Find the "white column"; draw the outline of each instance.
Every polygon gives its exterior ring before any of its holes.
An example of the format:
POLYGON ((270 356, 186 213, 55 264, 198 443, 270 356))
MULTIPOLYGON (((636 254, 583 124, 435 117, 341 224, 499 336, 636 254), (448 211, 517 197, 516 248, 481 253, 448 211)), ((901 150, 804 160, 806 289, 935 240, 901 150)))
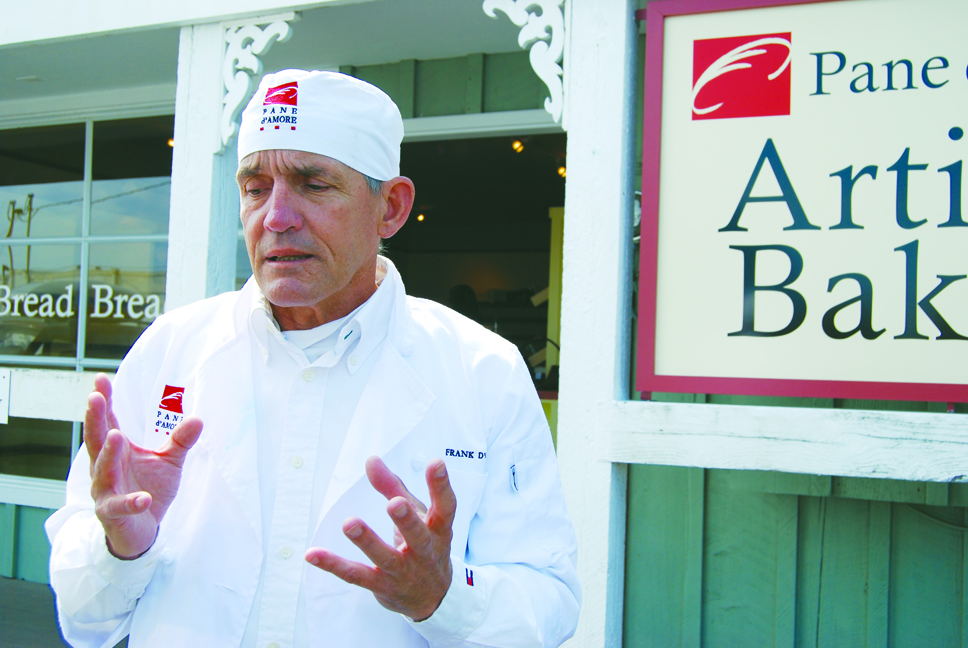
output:
POLYGON ((236 148, 234 141, 220 153, 220 121, 223 91, 224 28, 218 23, 183 27, 180 33, 177 79, 175 125, 169 230, 168 269, 166 288, 166 311, 234 288, 239 199, 233 175, 237 169, 236 148))
POLYGON ((584 598, 577 634, 568 646, 620 648, 622 640, 626 490, 626 466, 600 460, 605 439, 596 434, 598 403, 628 398, 631 325, 631 241, 634 183, 633 166, 636 27, 634 0, 570 0, 567 5, 566 28, 567 32, 565 110, 568 163, 565 210, 558 452, 567 503, 576 527, 579 550, 578 567, 584 598))

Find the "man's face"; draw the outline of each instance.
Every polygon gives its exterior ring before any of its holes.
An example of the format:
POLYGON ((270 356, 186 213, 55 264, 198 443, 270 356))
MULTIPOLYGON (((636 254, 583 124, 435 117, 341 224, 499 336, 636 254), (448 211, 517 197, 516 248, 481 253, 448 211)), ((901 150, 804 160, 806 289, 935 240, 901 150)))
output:
POLYGON ((386 207, 384 197, 371 192, 363 175, 332 158, 310 153, 290 150, 270 150, 251 154, 241 161, 237 178, 241 193, 241 216, 247 248, 255 279, 279 317, 279 309, 313 309, 327 321, 345 314, 367 299, 374 289, 374 271, 380 236, 379 229, 386 207))

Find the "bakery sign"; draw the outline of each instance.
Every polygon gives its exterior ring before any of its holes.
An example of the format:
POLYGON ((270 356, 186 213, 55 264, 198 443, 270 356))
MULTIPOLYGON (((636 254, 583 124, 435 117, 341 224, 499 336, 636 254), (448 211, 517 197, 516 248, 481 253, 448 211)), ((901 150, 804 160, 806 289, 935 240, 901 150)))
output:
POLYGON ((960 0, 845 0, 826 2, 788 2, 773 0, 669 0, 648 3, 640 274, 638 389, 647 391, 951 401, 968 400, 968 231, 963 194, 968 122, 968 4, 960 0))

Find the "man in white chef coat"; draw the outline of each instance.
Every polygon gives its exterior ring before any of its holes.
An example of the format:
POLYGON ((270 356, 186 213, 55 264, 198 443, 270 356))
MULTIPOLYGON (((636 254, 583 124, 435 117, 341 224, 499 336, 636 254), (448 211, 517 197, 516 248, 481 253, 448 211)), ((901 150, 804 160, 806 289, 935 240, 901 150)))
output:
POLYGON ((135 344, 112 383, 101 375, 87 405, 85 446, 70 470, 67 503, 46 525, 52 543, 51 575, 64 637, 75 646, 111 646, 130 633, 132 646, 234 646, 268 648, 295 646, 557 646, 575 631, 580 595, 575 570, 575 537, 565 510, 550 434, 524 362, 511 344, 437 303, 407 298, 395 267, 378 255, 379 243, 404 225, 414 200, 414 183, 398 174, 402 121, 394 102, 373 86, 337 73, 289 70, 265 77, 243 115, 239 138, 241 216, 254 278, 241 290, 175 310, 158 319, 135 344))

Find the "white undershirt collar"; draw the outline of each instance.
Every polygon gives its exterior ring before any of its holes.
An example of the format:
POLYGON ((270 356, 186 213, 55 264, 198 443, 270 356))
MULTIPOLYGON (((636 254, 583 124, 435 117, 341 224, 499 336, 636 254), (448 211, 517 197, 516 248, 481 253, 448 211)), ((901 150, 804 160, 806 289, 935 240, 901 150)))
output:
POLYGON ((347 359, 347 369, 352 376, 387 334, 395 289, 395 273, 388 272, 387 260, 378 256, 376 274, 377 290, 355 310, 342 318, 308 330, 282 332, 272 312, 270 304, 258 286, 254 286, 252 301, 250 309, 250 329, 254 334, 264 362, 268 361, 270 351, 269 336, 273 336, 291 354, 301 356, 304 362, 326 366, 334 366, 355 342, 360 341, 347 359))

